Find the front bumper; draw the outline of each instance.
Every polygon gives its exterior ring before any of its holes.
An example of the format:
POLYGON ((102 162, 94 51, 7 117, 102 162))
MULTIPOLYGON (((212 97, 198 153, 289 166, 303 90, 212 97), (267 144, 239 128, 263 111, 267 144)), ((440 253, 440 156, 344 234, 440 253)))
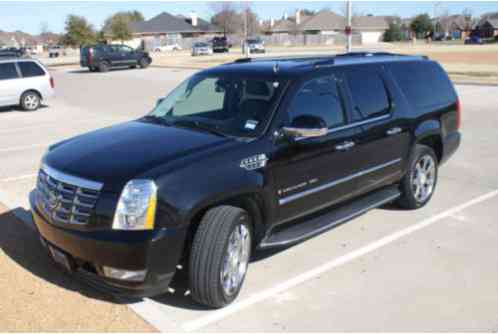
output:
POLYGON ((98 289, 116 295, 126 297, 148 297, 160 294, 166 291, 176 271, 176 267, 181 257, 187 229, 161 229, 150 231, 80 231, 61 228, 48 222, 39 211, 35 204, 36 190, 30 196, 33 219, 43 241, 48 245, 62 252, 68 257, 70 264, 69 272, 98 289), (144 282, 133 282, 108 278, 103 275, 103 266, 133 271, 147 269, 147 274, 144 282))

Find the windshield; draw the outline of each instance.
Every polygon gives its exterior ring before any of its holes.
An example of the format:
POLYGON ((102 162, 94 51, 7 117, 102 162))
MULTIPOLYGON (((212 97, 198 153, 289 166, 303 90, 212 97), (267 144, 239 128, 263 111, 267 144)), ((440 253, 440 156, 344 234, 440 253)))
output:
POLYGON ((175 89, 163 100, 157 106, 149 115, 173 126, 186 126, 203 130, 210 130, 221 135, 241 137, 257 137, 263 132, 271 117, 271 113, 279 97, 284 86, 282 82, 257 79, 249 79, 218 76, 209 76, 198 74, 188 79, 175 89))

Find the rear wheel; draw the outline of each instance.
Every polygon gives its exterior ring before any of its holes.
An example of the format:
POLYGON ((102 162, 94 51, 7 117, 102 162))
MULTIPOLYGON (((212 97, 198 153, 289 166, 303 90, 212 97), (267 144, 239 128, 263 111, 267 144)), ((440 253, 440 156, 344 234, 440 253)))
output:
POLYGON ((22 94, 21 98, 20 103, 23 110, 28 111, 34 111, 38 109, 40 105, 41 101, 40 95, 37 93, 33 91, 29 91, 22 94))
POLYGON ((417 144, 415 147, 409 162, 409 170, 402 180, 400 187, 402 194, 397 203, 402 207, 408 209, 416 209, 424 206, 430 201, 436 187, 438 174, 438 160, 433 149, 427 146, 417 144))
POLYGON ((200 303, 214 308, 218 308, 228 305, 238 296, 244 281, 250 258, 252 245, 252 230, 249 217, 246 211, 232 206, 221 206, 209 210, 202 219, 195 235, 190 256, 189 271, 189 281, 193 299, 200 303))
POLYGON ((110 64, 106 61, 101 61, 98 66, 99 73, 100 72, 105 72, 109 71, 110 67, 110 64))

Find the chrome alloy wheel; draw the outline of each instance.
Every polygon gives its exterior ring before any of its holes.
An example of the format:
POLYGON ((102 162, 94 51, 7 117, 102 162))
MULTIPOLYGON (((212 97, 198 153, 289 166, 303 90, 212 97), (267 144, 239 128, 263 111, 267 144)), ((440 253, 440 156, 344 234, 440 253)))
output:
POLYGON ((423 155, 416 164, 415 168, 412 173, 411 178, 411 183, 414 196, 418 203, 422 203, 426 201, 431 195, 434 189, 435 182, 436 176, 436 164, 432 156, 428 155, 423 155))
POLYGON ((33 110, 37 108, 39 104, 39 97, 33 94, 29 94, 25 96, 24 100, 24 104, 29 110, 33 110))
POLYGON ((237 292, 245 276, 247 269, 250 255, 251 245, 251 236, 248 227, 243 224, 239 224, 230 235, 226 252, 223 262, 223 266, 220 277, 222 286, 224 291, 227 296, 230 296, 237 292))

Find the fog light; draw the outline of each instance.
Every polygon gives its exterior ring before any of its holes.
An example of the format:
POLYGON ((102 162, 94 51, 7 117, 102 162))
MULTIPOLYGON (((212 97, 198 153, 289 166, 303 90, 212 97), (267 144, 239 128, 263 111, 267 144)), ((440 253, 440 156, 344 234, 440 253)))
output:
POLYGON ((147 270, 133 271, 125 270, 109 267, 104 266, 103 268, 103 272, 105 276, 110 278, 129 281, 140 282, 145 280, 145 275, 146 277, 147 270))

